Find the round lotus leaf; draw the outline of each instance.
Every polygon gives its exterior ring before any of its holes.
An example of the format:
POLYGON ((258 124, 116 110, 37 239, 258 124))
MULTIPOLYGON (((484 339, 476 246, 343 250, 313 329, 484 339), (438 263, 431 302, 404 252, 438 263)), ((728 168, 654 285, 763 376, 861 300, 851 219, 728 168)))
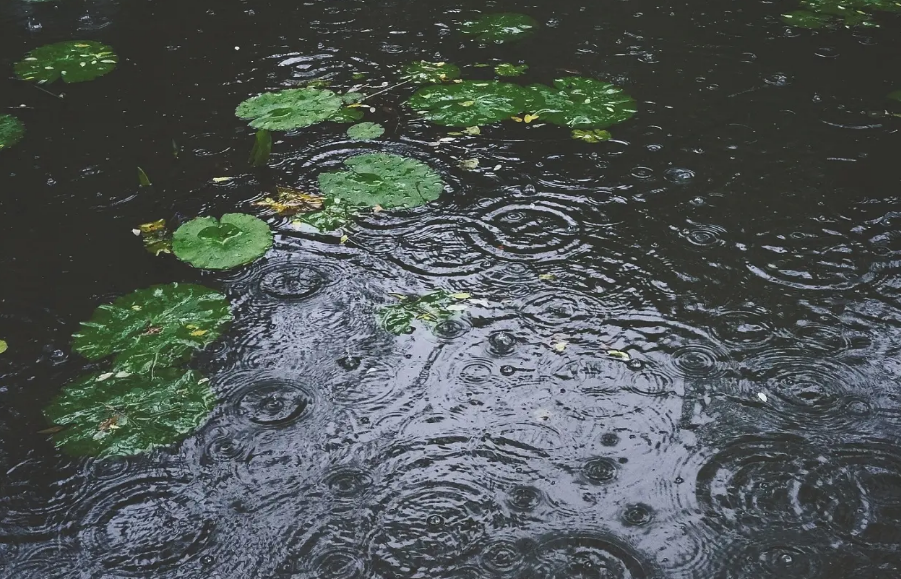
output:
POLYGON ((376 139, 384 134, 384 129, 380 124, 369 122, 363 122, 349 127, 346 133, 349 138, 356 140, 365 140, 376 139))
POLYGON ((474 20, 464 22, 461 26, 461 32, 472 36, 481 41, 487 41, 499 43, 520 38, 531 34, 538 26, 538 22, 533 18, 524 14, 516 13, 495 13, 484 15, 474 20))
POLYGON ((9 115, 0 115, 0 150, 11 147, 16 144, 24 137, 25 129, 24 124, 16 117, 9 115))
POLYGON ((408 64, 403 69, 400 76, 401 80, 422 84, 437 84, 446 81, 457 79, 460 75, 460 69, 455 65, 443 62, 436 63, 425 61, 421 61, 408 64))
POLYGON ((579 129, 598 128, 605 128, 631 118, 637 111, 635 101, 618 87, 594 79, 579 77, 569 77, 555 80, 553 88, 542 85, 534 85, 530 87, 532 95, 529 111, 537 116, 543 121, 579 129))
POLYGON ((831 16, 803 10, 792 11, 781 16, 784 22, 796 27, 813 29, 822 28, 828 26, 833 19, 831 16))
POLYGON ((500 76, 511 77, 521 76, 526 72, 529 67, 526 64, 516 65, 509 63, 502 63, 494 67, 495 72, 500 76))
POLYGON ((427 165, 419 161, 388 153, 376 153, 356 156, 345 161, 346 171, 324 173, 319 176, 320 189, 326 197, 344 204, 353 206, 410 207, 419 206, 438 198, 443 189, 443 182, 438 174, 427 165))
POLYGON ((193 371, 165 367, 150 374, 138 374, 119 371, 84 376, 64 388, 43 411, 46 417, 53 425, 64 428, 53 435, 54 443, 68 454, 105 457, 131 455, 146 452, 155 447, 167 445, 177 442, 203 424, 215 403, 215 397, 209 386, 209 382, 193 371))
POLYGON ((407 102, 412 108, 419 111, 424 118, 438 124, 448 126, 467 127, 490 124, 523 112, 527 102, 529 93, 523 88, 517 85, 495 81, 465 81, 460 83, 447 85, 427 86, 420 89, 407 102))
POLYGON ((253 216, 239 213, 224 214, 220 221, 213 217, 198 217, 180 226, 173 235, 172 249, 177 258, 198 268, 219 270, 232 268, 252 262, 266 253, 273 244, 273 234, 265 222, 253 216))
POLYGON ((337 117, 336 120, 344 120, 341 114, 344 103, 341 97, 331 90, 315 88, 300 88, 264 93, 246 100, 239 104, 234 113, 240 118, 251 121, 250 126, 259 129, 282 131, 305 127, 337 117))
POLYGON ((123 370, 149 373, 187 360, 194 351, 202 348, 219 337, 226 325, 232 318, 228 303, 224 296, 208 288, 198 285, 173 283, 154 286, 117 298, 113 303, 99 306, 88 321, 82 322, 79 332, 73 335, 73 349, 90 360, 98 360, 116 353, 115 365, 123 370))
POLYGON ((42 83, 51 83, 61 78, 67 83, 88 81, 111 72, 119 60, 111 47, 92 41, 67 41, 39 47, 28 53, 24 59, 15 65, 15 73, 20 79, 42 83))

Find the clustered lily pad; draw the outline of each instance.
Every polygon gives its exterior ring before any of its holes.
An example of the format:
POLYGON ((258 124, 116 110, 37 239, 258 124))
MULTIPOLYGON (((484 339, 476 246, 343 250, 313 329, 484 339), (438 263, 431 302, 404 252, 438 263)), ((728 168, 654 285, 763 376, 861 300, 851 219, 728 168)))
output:
POLYGON ((220 220, 213 217, 198 217, 182 225, 173 235, 172 249, 177 258, 201 269, 228 269, 249 263, 262 256, 273 244, 273 234, 265 222, 254 216, 238 213, 224 214, 220 220))
POLYGON ((525 89, 517 85, 495 81, 464 81, 458 84, 426 86, 420 89, 409 99, 408 104, 426 119, 440 125, 460 127, 466 127, 489 124, 503 120, 524 111, 530 94, 525 89))
POLYGON ((464 34, 472 36, 479 41, 501 43, 522 38, 532 33, 538 26, 538 22, 533 18, 527 15, 518 13, 493 13, 483 15, 479 18, 462 23, 460 30, 464 34))
POLYGON ((383 135, 385 131, 381 125, 377 123, 368 122, 364 122, 353 125, 347 129, 346 133, 349 138, 356 140, 370 140, 375 139, 383 135))
POLYGON ((901 12, 901 2, 893 0, 801 0, 802 10, 787 13, 782 15, 783 20, 791 25, 803 28, 819 28, 840 23, 848 27, 858 26, 867 27, 875 27, 879 25, 872 21, 872 12, 882 11, 891 12, 901 12))
POLYGON ((24 136, 25 130, 24 124, 16 117, 11 115, 0 115, 0 150, 11 147, 21 141, 24 136))
POLYGON ((452 64, 444 62, 437 62, 419 61, 408 64, 404 67, 400 75, 401 80, 422 84, 431 83, 439 83, 456 79, 460 77, 460 69, 456 66, 452 64))
POLYGON ((21 79, 44 84, 53 82, 61 78, 65 83, 72 83, 88 81, 111 72, 116 66, 118 58, 111 47, 92 41, 66 41, 39 47, 28 53, 24 59, 15 65, 15 73, 21 79))
POLYGON ((522 76, 529 68, 526 64, 517 65, 509 63, 502 63, 495 66, 494 70, 499 76, 510 77, 522 76))
POLYGON ((237 106, 235 113, 239 118, 250 121, 250 127, 261 129, 283 131, 310 126, 324 121, 351 122, 362 117, 362 112, 344 106, 357 102, 359 96, 353 93, 341 96, 330 90, 317 88, 298 88, 260 94, 244 101, 237 106))
POLYGON ((532 94, 529 112, 539 117, 544 121, 579 129, 601 129, 627 120, 637 112, 635 101, 620 88, 594 79, 581 77, 568 77, 555 80, 553 88, 542 85, 534 85, 530 87, 532 94))
POLYGON ((200 285, 172 283, 154 286, 120 297, 112 303, 99 306, 89 321, 82 322, 79 332, 73 335, 73 349, 89 360, 98 360, 115 355, 114 364, 118 369, 132 373, 152 373, 158 368, 171 366, 184 362, 195 351, 204 347, 219 337, 226 325, 232 318, 228 303, 221 294, 200 285))
POLYGON ((364 205, 355 205, 344 202, 340 199, 326 198, 323 203, 321 210, 306 214, 295 220, 294 224, 303 227, 311 228, 317 232, 330 232, 340 230, 347 226, 350 222, 369 207, 364 205))
POLYGON ((390 294, 401 303, 383 307, 376 312, 377 323, 384 329, 392 334, 399 335, 412 332, 412 323, 417 320, 432 328, 462 311, 463 306, 455 307, 459 301, 468 298, 470 294, 454 294, 445 290, 439 290, 420 296, 411 296, 400 294, 390 294))
POLYGON ((588 130, 584 130, 574 129, 572 132, 572 137, 577 140, 581 140, 590 143, 600 143, 611 139, 612 137, 611 133, 605 130, 598 129, 588 130))
POLYGON ((202 424, 215 404, 215 397, 209 386, 209 382, 193 371, 173 368, 163 368, 152 374, 140 374, 124 372, 85 375, 66 387, 44 410, 45 417, 60 430, 53 435, 54 443, 68 454, 105 457, 137 454, 176 442, 202 424))

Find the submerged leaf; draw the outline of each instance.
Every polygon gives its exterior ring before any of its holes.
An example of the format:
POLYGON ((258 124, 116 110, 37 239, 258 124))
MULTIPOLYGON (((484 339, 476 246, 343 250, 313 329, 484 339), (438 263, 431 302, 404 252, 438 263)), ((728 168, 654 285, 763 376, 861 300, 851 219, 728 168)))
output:
POLYGON ((265 93, 246 100, 239 104, 234 113, 240 118, 251 121, 250 126, 259 129, 282 131, 309 126, 327 120, 346 121, 348 116, 343 108, 344 102, 340 96, 330 90, 311 88, 301 88, 265 93))
POLYGON ((145 172, 141 167, 137 167, 139 186, 145 187, 146 186, 151 186, 151 182, 149 178, 145 172))
POLYGON ((415 207, 437 199, 443 189, 443 183, 440 176, 427 165, 419 161, 387 153, 373 153, 352 157, 344 162, 346 170, 337 172, 329 172, 319 175, 319 183, 322 193, 328 198, 352 205, 380 206, 384 208, 399 207, 415 207))
POLYGON ((463 34, 474 36, 478 40, 500 43, 520 38, 532 33, 538 26, 538 22, 533 18, 524 14, 516 13, 493 13, 483 15, 475 20, 463 22, 460 29, 463 34))
POLYGON ((267 165, 271 153, 272 145, 271 133, 267 130, 261 129, 256 132, 254 144, 252 148, 248 162, 254 167, 262 167, 267 165))
POLYGON ((399 294, 391 294, 394 298, 399 299, 401 303, 380 308, 376 314, 377 321, 382 328, 393 334, 398 335, 412 332, 412 324, 416 319, 433 328, 439 323, 452 317, 461 305, 465 309, 465 305, 456 303, 454 295, 444 290, 438 290, 422 296, 406 296, 399 294))
POLYGON ((163 218, 156 221, 139 225, 138 230, 141 236, 145 248, 148 252, 158 256, 161 253, 171 253, 172 241, 172 235, 166 226, 166 222, 163 218))
POLYGON ((305 193, 300 191, 284 187, 277 187, 277 196, 275 199, 268 197, 255 203, 253 205, 264 207, 281 216, 289 216, 304 212, 316 211, 322 209, 323 205, 323 198, 319 196, 305 193))
POLYGON ((203 424, 215 404, 215 398, 208 384, 194 371, 166 368, 149 375, 129 374, 101 381, 97 375, 85 376, 66 386, 44 411, 45 417, 56 426, 44 432, 52 433, 56 445, 69 454, 106 457, 132 455, 148 451, 153 448, 177 442, 203 424))
POLYGON ((499 76, 512 77, 520 76, 526 72, 529 67, 526 64, 516 65, 509 63, 502 63, 494 67, 495 71, 499 76))
POLYGON ((465 81, 458 84, 423 87, 412 96, 408 102, 411 108, 418 111, 428 120, 438 124, 448 126, 467 127, 490 124, 505 119, 522 112, 525 108, 529 93, 521 87, 513 84, 494 81, 465 81))
POLYGON ((613 137, 610 132, 602 129, 584 130, 574 129, 572 132, 572 137, 577 140, 581 140, 590 143, 597 143, 609 140, 613 137))
POLYGON ((174 283, 150 287, 118 298, 112 303, 98 307, 89 321, 82 322, 79 332, 73 335, 73 349, 87 359, 97 360, 116 354, 115 363, 119 371, 146 372, 183 362, 195 351, 214 341, 232 318, 227 300, 222 295, 206 287, 190 284, 174 283), (190 331, 201 329, 208 331, 202 336, 191 336, 190 331))
POLYGON ((825 14, 820 14, 804 10, 798 10, 781 15, 783 21, 793 26, 813 29, 822 28, 830 24, 834 18, 825 14))
POLYGON ((273 244, 273 235, 267 224, 254 216, 238 213, 230 213, 222 216, 221 221, 211 217, 198 217, 178 228, 173 237, 173 253, 181 260, 201 269, 228 269, 249 263, 265 254, 273 244))
POLYGON ((555 80, 553 88, 542 85, 530 86, 531 100, 528 107, 531 113, 541 116, 544 121, 579 129, 597 128, 605 128, 631 118, 637 111, 635 101, 618 87, 594 79, 581 77, 568 77, 555 80))
POLYGON ((299 219, 294 221, 294 225, 306 226, 318 232, 324 233, 344 229, 351 223, 354 218, 368 207, 364 205, 352 205, 327 198, 323 201, 322 210, 306 214, 299 219))
POLYGON ((408 64, 404 67, 400 75, 401 80, 408 81, 420 84, 437 84, 446 81, 457 79, 460 75, 460 69, 453 64, 442 62, 437 63, 425 61, 419 61, 408 64))
POLYGON ((11 115, 0 115, 0 150, 11 147, 21 141, 24 136, 25 130, 24 124, 16 117, 11 115))
POLYGON ((384 129, 380 124, 369 122, 363 122, 352 126, 347 129, 346 133, 351 139, 358 140, 365 140, 376 139, 384 134, 384 129))
POLYGON ((111 72, 116 66, 118 59, 111 47, 92 41, 66 41, 40 47, 29 52, 24 59, 15 65, 15 73, 20 79, 42 83, 51 83, 61 78, 64 82, 69 83, 88 81, 111 72))

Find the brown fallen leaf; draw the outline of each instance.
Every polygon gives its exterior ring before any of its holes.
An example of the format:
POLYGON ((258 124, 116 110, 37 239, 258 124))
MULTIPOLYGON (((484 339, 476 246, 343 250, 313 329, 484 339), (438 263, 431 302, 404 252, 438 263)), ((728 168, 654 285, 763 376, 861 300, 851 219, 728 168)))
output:
POLYGON ((264 207, 279 215, 285 216, 294 215, 299 213, 316 211, 322 209, 323 198, 317 195, 309 194, 293 189, 285 187, 277 187, 277 194, 275 198, 268 197, 255 203, 253 205, 264 207))

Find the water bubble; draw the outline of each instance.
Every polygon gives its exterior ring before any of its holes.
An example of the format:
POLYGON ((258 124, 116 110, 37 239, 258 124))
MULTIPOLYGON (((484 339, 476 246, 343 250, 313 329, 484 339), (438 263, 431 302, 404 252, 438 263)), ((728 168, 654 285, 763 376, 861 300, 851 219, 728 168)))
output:
POLYGON ((511 489, 509 493, 506 501, 509 506, 515 510, 522 511, 529 511, 534 509, 542 502, 542 495, 541 491, 533 487, 527 486, 518 486, 511 489))
POLYGON ((590 460, 583 465, 583 471, 586 477, 590 482, 597 483, 606 483, 615 479, 618 474, 618 466, 613 460, 605 457, 599 457, 590 460))
POLYGON ((500 330, 489 335, 488 340, 489 345, 488 350, 491 355, 499 357, 510 355, 514 351, 517 341, 515 335, 508 331, 500 330))
POLYGON ((629 526, 642 526, 647 524, 653 520, 654 512, 651 507, 642 503, 635 503, 627 506, 624 510, 622 516, 623 523, 629 526))

